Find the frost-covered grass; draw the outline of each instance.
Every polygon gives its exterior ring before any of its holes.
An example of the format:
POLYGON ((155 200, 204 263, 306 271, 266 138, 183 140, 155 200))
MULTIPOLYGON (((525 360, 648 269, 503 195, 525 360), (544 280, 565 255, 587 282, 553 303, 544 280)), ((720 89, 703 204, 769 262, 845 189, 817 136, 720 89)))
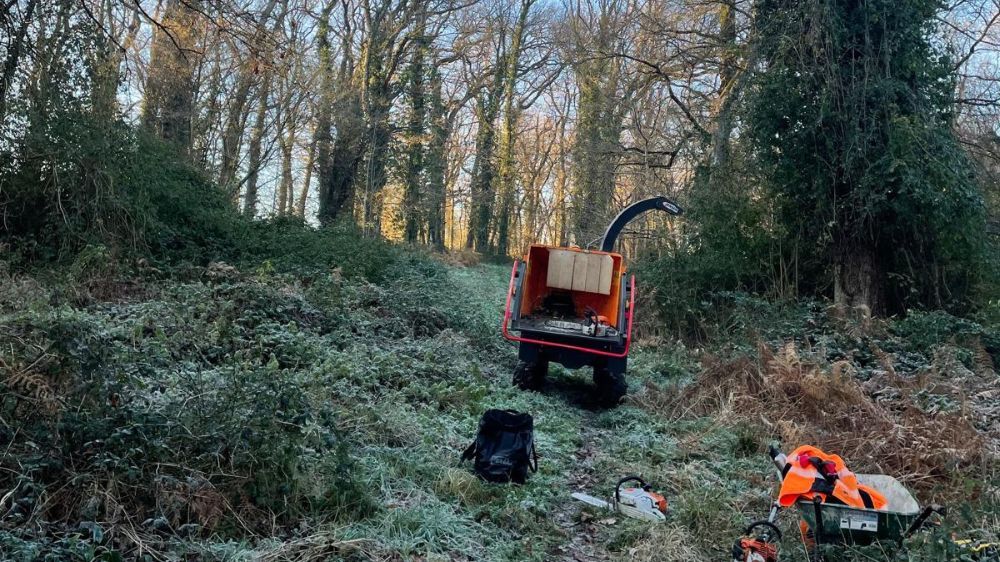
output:
MULTIPOLYGON (((427 559, 462 560, 636 559, 641 560, 724 560, 745 521, 764 515, 770 500, 772 470, 761 452, 772 434, 723 409, 701 416, 685 415, 675 399, 699 372, 701 355, 679 344, 637 348, 630 363, 630 402, 611 411, 592 408, 589 374, 553 367, 543 393, 520 392, 509 384, 517 350, 498 334, 509 268, 501 266, 452 267, 427 256, 396 251, 371 276, 337 270, 277 274, 269 264, 235 271, 222 267, 139 273, 103 286, 98 299, 72 283, 38 283, 27 277, 5 276, 0 297, 4 395, 0 399, 0 559, 114 560, 121 558, 225 560, 427 559), (486 408, 511 408, 533 414, 541 469, 523 486, 491 485, 478 481, 457 460, 486 408), (666 492, 673 510, 669 524, 660 528, 587 509, 569 498, 573 490, 606 495, 620 475, 637 472, 666 492)), ((976 493, 997 495, 996 474, 985 474, 976 493)), ((968 521, 987 521, 980 503, 968 521)), ((900 358, 923 352, 927 349, 900 349, 900 358)), ((918 321, 899 329, 920 329, 918 321)))

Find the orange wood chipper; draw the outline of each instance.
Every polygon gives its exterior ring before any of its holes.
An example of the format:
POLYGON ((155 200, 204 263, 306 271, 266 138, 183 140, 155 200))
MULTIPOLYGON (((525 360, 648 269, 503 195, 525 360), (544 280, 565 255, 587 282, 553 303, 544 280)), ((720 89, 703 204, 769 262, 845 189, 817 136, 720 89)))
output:
POLYGON ((513 376, 513 384, 523 389, 540 389, 551 361, 572 369, 591 367, 599 401, 608 407, 618 404, 627 391, 625 374, 631 337, 635 295, 635 276, 627 275, 624 258, 613 251, 617 239, 626 224, 646 211, 659 210, 675 215, 682 214, 681 207, 664 197, 656 197, 634 203, 622 211, 607 228, 598 250, 532 244, 523 260, 516 260, 513 267, 502 326, 503 336, 519 343, 519 360, 513 376))

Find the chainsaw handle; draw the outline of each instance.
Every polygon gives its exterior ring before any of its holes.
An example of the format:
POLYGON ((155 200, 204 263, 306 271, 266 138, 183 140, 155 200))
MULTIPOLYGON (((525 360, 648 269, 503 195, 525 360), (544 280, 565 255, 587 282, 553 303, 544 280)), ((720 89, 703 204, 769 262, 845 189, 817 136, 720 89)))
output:
POLYGON ((615 499, 616 503, 620 503, 620 490, 623 484, 630 482, 637 482, 643 491, 649 491, 651 488, 639 475, 627 475, 619 480, 615 488, 615 499))
MULTIPOLYGON (((759 520, 753 522, 748 525, 744 533, 745 536, 752 536, 753 530, 758 527, 765 527, 774 532, 778 542, 782 541, 782 532, 774 523, 768 520, 759 520)), ((771 543, 775 541, 767 541, 771 543)))

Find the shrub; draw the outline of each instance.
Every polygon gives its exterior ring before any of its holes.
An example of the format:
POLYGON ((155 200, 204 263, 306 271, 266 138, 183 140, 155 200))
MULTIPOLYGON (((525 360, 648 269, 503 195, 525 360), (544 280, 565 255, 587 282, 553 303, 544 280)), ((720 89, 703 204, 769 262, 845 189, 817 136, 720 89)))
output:
POLYGON ((892 324, 891 332, 902 339, 907 349, 914 351, 925 351, 950 342, 968 346, 977 346, 981 344, 992 357, 994 362, 1000 361, 1000 329, 996 327, 986 327, 972 320, 954 316, 944 311, 910 311, 906 318, 892 324))
POLYGON ((374 504, 356 478, 351 446, 339 426, 338 415, 328 398, 328 379, 318 370, 304 367, 317 358, 297 326, 325 328, 333 322, 297 297, 251 283, 235 286, 182 285, 169 291, 164 302, 97 306, 84 311, 61 307, 0 317, 0 325, 12 344, 0 352, 0 415, 13 426, 0 432, 8 454, 0 462, 0 487, 10 491, 15 508, 6 514, 3 525, 22 528, 32 522, 118 524, 124 513, 147 530, 176 533, 182 526, 201 534, 219 530, 239 534, 246 528, 268 531, 271 525, 295 522, 305 514, 321 514, 333 520, 352 520, 370 514, 374 504))
POLYGON ((268 220, 251 222, 246 225, 246 234, 237 242, 238 250, 234 258, 242 263, 258 263, 267 259, 278 271, 296 272, 329 271, 338 267, 342 276, 361 277, 373 281, 381 280, 395 260, 405 259, 402 252, 393 244, 363 236, 353 227, 347 224, 336 225, 324 228, 316 228, 295 217, 280 217, 268 220))
POLYGON ((203 260, 222 253, 238 235, 239 219, 225 195, 172 148, 120 120, 108 122, 71 105, 40 121, 25 136, 19 152, 0 154, 0 180, 5 198, 0 202, 6 219, 0 242, 9 245, 21 263, 70 259, 86 246, 105 246, 112 255, 152 253, 172 258, 203 260))

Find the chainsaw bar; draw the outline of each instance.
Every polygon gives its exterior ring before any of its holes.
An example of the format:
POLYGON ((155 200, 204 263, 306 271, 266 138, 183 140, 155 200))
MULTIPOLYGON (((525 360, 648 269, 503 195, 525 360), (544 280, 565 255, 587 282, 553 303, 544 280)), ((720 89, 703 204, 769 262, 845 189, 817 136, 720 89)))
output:
POLYGON ((575 492, 571 494, 571 497, 594 507, 611 511, 616 511, 613 505, 607 501, 601 499, 584 493, 575 492))
POLYGON ((618 503, 606 501, 584 493, 572 493, 571 497, 594 507, 608 511, 620 513, 626 516, 647 521, 657 522, 661 522, 665 521, 665 514, 654 507, 652 501, 647 497, 642 497, 643 492, 640 489, 640 500, 633 496, 623 496, 623 501, 618 503), (631 500, 627 503, 625 499, 631 500))

